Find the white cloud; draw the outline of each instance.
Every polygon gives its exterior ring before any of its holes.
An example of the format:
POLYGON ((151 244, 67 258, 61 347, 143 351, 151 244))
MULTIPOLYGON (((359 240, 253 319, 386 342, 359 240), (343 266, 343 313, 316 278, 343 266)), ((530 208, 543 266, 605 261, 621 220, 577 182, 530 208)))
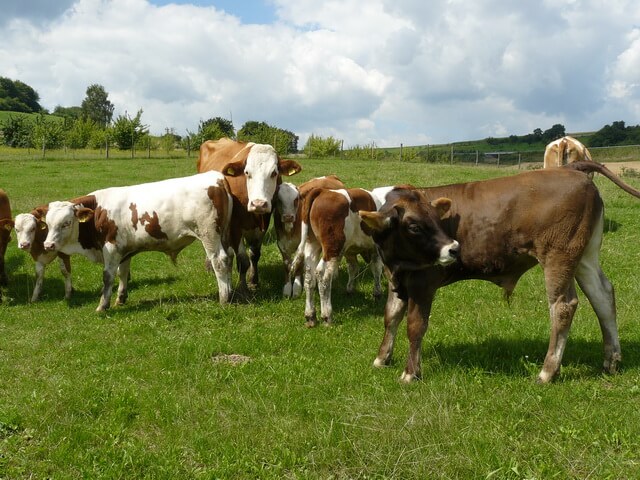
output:
POLYGON ((37 15, 16 1, 0 26, 0 73, 35 87, 45 107, 80 105, 89 84, 103 84, 119 114, 144 109, 143 119, 156 134, 172 127, 179 133, 196 130, 199 120, 215 116, 232 117, 237 129, 247 120, 265 121, 297 133, 303 142, 309 133, 342 137, 346 145, 375 143, 381 145, 436 143, 510 134, 523 134, 561 122, 569 131, 592 130, 619 119, 636 125, 640 106, 640 4, 634 0, 598 0, 529 2, 440 0, 330 0, 274 0, 278 21, 263 25, 248 25, 216 8, 169 4, 159 7, 142 0, 81 0, 45 3, 37 15))

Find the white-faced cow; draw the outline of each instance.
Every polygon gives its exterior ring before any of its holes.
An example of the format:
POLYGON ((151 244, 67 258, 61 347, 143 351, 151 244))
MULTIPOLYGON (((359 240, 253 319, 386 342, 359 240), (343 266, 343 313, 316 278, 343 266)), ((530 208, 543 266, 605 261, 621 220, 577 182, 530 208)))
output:
POLYGON ((503 288, 507 296, 512 293, 520 276, 538 263, 543 269, 551 322, 550 343, 538 380, 543 383, 551 381, 558 374, 569 331, 578 302, 575 285, 575 279, 591 304, 599 320, 604 342, 604 370, 613 373, 621 358, 613 288, 600 266, 599 253, 603 235, 603 203, 594 183, 583 173, 600 172, 633 196, 640 197, 640 192, 624 184, 602 165, 594 162, 577 162, 562 169, 533 171, 505 178, 414 190, 400 188, 393 191, 379 212, 359 212, 371 231, 391 278, 385 313, 385 333, 374 366, 386 366, 391 360, 396 333, 403 316, 407 312, 409 344, 409 358, 401 379, 409 383, 421 374, 420 357, 422 340, 427 328, 432 301, 438 288, 464 279, 485 279, 503 288), (438 251, 453 238, 460 243, 457 261, 447 266, 437 265, 438 251), (450 198, 450 209, 443 219, 429 210, 429 204, 439 198, 450 198))
POLYGON ((5 191, 0 188, 0 286, 6 286, 8 282, 7 275, 5 269, 5 255, 8 244, 10 240, 10 232, 13 227, 13 223, 9 199, 5 191))
MULTIPOLYGON (((321 318, 326 326, 332 322, 332 310, 331 293, 333 277, 337 274, 339 265, 343 256, 354 257, 359 254, 370 260, 370 265, 374 278, 374 297, 381 295, 381 277, 383 266, 371 237, 364 232, 361 227, 362 221, 358 215, 358 211, 376 211, 382 204, 381 200, 368 191, 360 188, 331 190, 323 189, 312 190, 305 200, 302 213, 301 240, 291 265, 291 277, 304 261, 304 286, 306 294, 305 312, 306 326, 313 327, 317 324, 314 296, 317 283, 320 298, 321 318)), ((357 267, 357 261, 349 261, 349 268, 357 267)), ((346 287, 348 292, 353 291, 355 285, 351 284, 346 287)), ((350 272, 350 280, 355 279, 357 272, 350 272)))
MULTIPOLYGON (((291 183, 283 182, 278 188, 275 204, 274 225, 278 248, 282 256, 285 270, 285 283, 283 289, 283 296, 295 298, 299 296, 302 290, 302 267, 291 278, 290 271, 291 263, 296 250, 300 243, 301 231, 301 213, 305 198, 315 188, 335 189, 346 188, 343 183, 335 174, 311 179, 297 186, 291 183)), ((347 261, 352 261, 356 258, 349 257, 347 261)))
POLYGON ((114 187, 96 191, 73 202, 51 202, 46 217, 48 232, 44 245, 46 251, 58 251, 68 254, 81 253, 96 261, 104 262, 102 296, 96 311, 103 311, 109 307, 116 270, 120 281, 116 305, 126 302, 129 263, 132 256, 142 251, 160 251, 170 256, 174 261, 180 251, 197 239, 201 242, 217 278, 220 302, 225 305, 229 300, 231 292, 231 268, 233 252, 228 245, 229 224, 232 210, 232 200, 225 177, 217 171, 202 174, 125 187, 114 187), (100 256, 91 254, 92 249, 99 251, 100 256))
POLYGON ((58 258, 60 263, 60 269, 64 277, 65 291, 65 299, 70 299, 73 291, 72 284, 70 259, 69 255, 59 252, 45 250, 44 245, 48 230, 44 219, 48 210, 48 205, 34 208, 30 213, 18 214, 15 218, 15 228, 18 246, 21 250, 28 251, 35 262, 35 283, 31 299, 32 302, 37 301, 42 291, 45 270, 47 265, 58 258))
POLYGON ((249 284, 254 290, 259 283, 258 266, 263 238, 268 228, 274 199, 282 175, 289 176, 301 172, 301 167, 297 162, 289 160, 281 160, 272 146, 261 144, 238 142, 225 138, 215 141, 206 141, 201 145, 197 166, 198 173, 213 170, 221 172, 227 177, 234 203, 230 232, 231 244, 237 254, 237 261, 240 279, 239 291, 247 290, 247 272, 249 277, 249 284), (250 251, 247 257, 246 248, 250 251))
POLYGON ((548 144, 545 149, 544 158, 544 168, 556 167, 560 167, 569 163, 580 161, 592 161, 591 155, 587 148, 580 142, 574 138, 569 136, 565 136, 548 144))

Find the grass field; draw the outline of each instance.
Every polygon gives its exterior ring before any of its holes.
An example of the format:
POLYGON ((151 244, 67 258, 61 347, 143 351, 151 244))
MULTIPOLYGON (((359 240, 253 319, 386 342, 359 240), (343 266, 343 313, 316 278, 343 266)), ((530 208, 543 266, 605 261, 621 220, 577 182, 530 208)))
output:
MULTIPOLYGON (((602 342, 597 320, 582 294, 559 378, 554 384, 541 386, 534 383, 548 345, 548 311, 539 267, 524 275, 509 305, 503 302, 500 289, 483 282, 459 283, 441 290, 433 308, 431 324, 423 346, 423 380, 408 386, 398 382, 407 354, 406 337, 399 335, 393 365, 380 371, 371 366, 382 336, 383 300, 373 301, 371 276, 364 265, 357 294, 345 295, 346 271, 334 283, 334 327, 304 329, 304 301, 281 299, 283 272, 273 237, 268 237, 261 262, 262 286, 252 303, 219 306, 214 276, 205 272, 203 250, 196 242, 182 253, 175 268, 162 254, 148 253, 134 257, 128 304, 102 315, 95 313, 101 282, 101 268, 81 258, 72 258, 74 297, 64 302, 62 276, 54 264, 47 269, 42 300, 29 304, 34 279, 33 262, 11 242, 6 257, 11 283, 0 306, 0 478, 16 479, 145 478, 285 478, 324 479, 363 478, 640 479, 640 290, 639 273, 640 203, 601 178, 595 178, 606 204, 607 229, 602 250, 602 265, 616 289, 624 368, 615 376, 601 375, 602 342)), ((69 198, 102 187, 139 183, 194 173, 195 159, 38 159, 0 156, 0 185, 11 197, 14 215, 51 200, 69 198)), ((293 179, 296 184, 317 175, 336 173, 350 186, 374 187, 393 183, 442 184, 518 173, 505 168, 302 159, 304 171, 293 179)), ((640 188, 638 177, 626 181, 640 188)))

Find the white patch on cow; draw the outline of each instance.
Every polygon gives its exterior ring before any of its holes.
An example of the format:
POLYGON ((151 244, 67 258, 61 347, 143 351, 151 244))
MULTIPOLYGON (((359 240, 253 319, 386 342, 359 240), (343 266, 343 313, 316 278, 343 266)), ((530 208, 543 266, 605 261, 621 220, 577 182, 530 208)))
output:
POLYGON ((378 211, 382 205, 386 202, 386 198, 389 193, 396 187, 392 186, 386 186, 384 187, 379 187, 374 189, 370 192, 376 204, 378 211))
POLYGON ((14 222, 14 229, 16 233, 18 247, 23 250, 29 250, 35 239, 37 226, 37 220, 35 216, 31 214, 26 213, 16 215, 14 222))
POLYGON ((300 196, 298 189, 294 184, 288 182, 284 182, 278 187, 277 200, 277 205, 276 209, 284 226, 286 232, 291 232, 297 217, 297 207, 300 196))
POLYGON ((247 210, 254 213, 262 214, 271 212, 272 206, 272 200, 275 194, 279 172, 278 159, 275 149, 271 145, 261 144, 254 144, 251 148, 246 161, 245 172, 248 198, 247 210))
POLYGON ((438 264, 445 266, 455 262, 458 258, 457 254, 459 247, 459 242, 454 241, 447 245, 441 248, 439 257, 438 264), (456 253, 452 254, 452 251, 456 253))
POLYGON ((384 359, 381 359, 376 357, 374 360, 373 365, 376 368, 381 368, 386 367, 386 365, 384 361, 384 359))

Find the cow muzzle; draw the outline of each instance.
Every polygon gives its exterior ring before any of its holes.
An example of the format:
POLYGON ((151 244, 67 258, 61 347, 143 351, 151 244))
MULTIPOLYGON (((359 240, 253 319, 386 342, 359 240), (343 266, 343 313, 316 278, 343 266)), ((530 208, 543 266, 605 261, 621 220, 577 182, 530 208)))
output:
POLYGON ((440 252, 440 256, 438 260, 438 264, 445 266, 453 263, 459 258, 460 250, 459 242, 454 241, 447 245, 441 248, 440 252))
POLYGON ((286 224, 290 224, 294 223, 295 219, 295 215, 289 214, 283 214, 282 216, 281 214, 281 219, 282 223, 286 224))
POLYGON ((270 203, 266 200, 257 199, 251 201, 248 206, 248 211, 253 213, 260 214, 265 214, 271 212, 271 207, 270 203))
POLYGON ((54 251, 56 250, 56 246, 55 243, 51 242, 46 242, 45 241, 44 246, 45 251, 54 251))
POLYGON ((29 242, 20 242, 18 246, 20 250, 25 250, 25 251, 30 249, 31 245, 31 243, 29 242))

